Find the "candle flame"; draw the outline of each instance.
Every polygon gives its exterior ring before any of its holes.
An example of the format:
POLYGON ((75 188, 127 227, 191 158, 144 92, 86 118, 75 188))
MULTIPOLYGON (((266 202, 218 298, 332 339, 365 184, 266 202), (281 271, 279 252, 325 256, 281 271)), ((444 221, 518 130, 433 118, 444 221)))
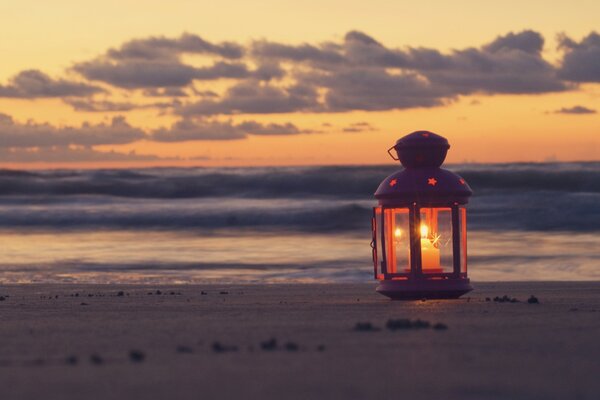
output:
POLYGON ((429 229, 428 229, 427 225, 423 224, 421 224, 420 228, 421 238, 427 238, 429 233, 429 229))
POLYGON ((394 234, 396 238, 400 238, 402 234, 402 232, 400 228, 396 228, 394 234))

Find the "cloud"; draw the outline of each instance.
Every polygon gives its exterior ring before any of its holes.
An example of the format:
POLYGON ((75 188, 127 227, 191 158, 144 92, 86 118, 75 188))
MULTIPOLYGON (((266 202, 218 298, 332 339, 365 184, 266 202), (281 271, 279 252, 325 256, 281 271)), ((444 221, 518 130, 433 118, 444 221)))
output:
POLYGON ((443 63, 438 66, 430 66, 420 71, 433 85, 445 87, 457 94, 471 94, 480 92, 490 94, 534 94, 563 91, 571 88, 559 79, 555 68, 540 55, 543 47, 543 38, 538 33, 530 31, 524 31, 516 34, 511 33, 497 38, 492 42, 477 49, 473 48, 455 51, 446 57, 443 63))
POLYGON ((600 82, 600 36, 597 32, 592 32, 579 42, 577 42, 565 35, 559 35, 559 41, 560 47, 565 53, 562 60, 559 75, 563 79, 575 82, 600 82))
POLYGON ((79 99, 65 98, 64 102, 72 106, 74 110, 78 111, 89 112, 118 112, 129 111, 138 108, 136 104, 129 102, 114 102, 105 100, 101 101, 96 101, 92 99, 79 99))
POLYGON ((363 122, 358 122, 350 124, 350 125, 343 128, 342 131, 348 133, 357 133, 369 131, 374 131, 379 130, 367 122, 361 121, 363 122))
POLYGON ((0 97, 25 98, 29 99, 38 98, 46 98, 72 96, 74 97, 81 96, 87 96, 105 91, 102 88, 85 83, 75 82, 62 79, 53 79, 44 73, 38 70, 25 70, 10 79, 8 85, 0 85, 0 97))
POLYGON ((261 114, 284 113, 312 110, 317 107, 317 92, 314 87, 307 85, 295 85, 284 87, 278 87, 253 80, 249 80, 237 84, 227 90, 224 96, 217 100, 207 99, 181 107, 175 111, 184 116, 226 114, 261 114))
POLYGON ((175 160, 179 158, 164 158, 153 155, 144 155, 138 154, 134 151, 123 153, 112 151, 98 151, 88 147, 82 147, 74 148, 66 146, 55 146, 51 147, 23 149, 22 148, 14 149, 0 148, 0 160, 4 163, 27 163, 36 162, 59 163, 84 162, 135 162, 146 161, 169 160, 175 160))
POLYGON ((330 74, 314 75, 304 78, 317 86, 328 88, 323 102, 320 106, 320 111, 334 112, 358 110, 364 110, 369 111, 438 106, 452 97, 452 93, 433 86, 427 81, 413 73, 391 74, 383 69, 376 68, 355 68, 341 71, 330 74))
POLYGON ((46 123, 37 123, 30 121, 19 123, 7 114, 0 114, 0 148, 28 148, 61 147, 72 145, 86 146, 126 144, 147 138, 147 136, 143 131, 128 124, 124 117, 120 116, 112 118, 111 122, 95 124, 85 123, 78 127, 56 127, 46 123))
POLYGON ((169 102, 138 103, 126 102, 115 102, 107 100, 95 100, 92 98, 81 99, 71 98, 66 98, 62 101, 72 106, 74 110, 82 112, 119 112, 130 111, 136 109, 146 109, 150 108, 165 109, 173 108, 181 105, 180 101, 176 99, 169 102))
POLYGON ((167 38, 163 36, 131 40, 123 44, 120 48, 114 49, 110 49, 107 53, 108 57, 115 60, 135 59, 140 60, 159 60, 167 58, 175 58, 182 54, 207 54, 219 56, 228 59, 238 59, 242 57, 244 52, 243 46, 232 42, 213 43, 205 40, 199 36, 193 34, 185 33, 177 38, 167 38))
POLYGON ((593 109, 578 105, 571 107, 564 107, 558 110, 554 111, 554 113, 561 114, 574 114, 578 115, 585 114, 595 114, 598 112, 594 109, 593 109))
POLYGON ((311 132, 306 130, 301 130, 291 123, 279 124, 272 123, 264 124, 254 121, 245 121, 235 125, 232 121, 219 121, 195 120, 184 118, 175 123, 169 128, 163 128, 155 131, 152 136, 152 140, 160 142, 176 142, 206 140, 232 140, 243 139, 250 135, 268 136, 281 135, 292 135, 311 132))
POLYGON ((88 79, 101 81, 117 87, 129 89, 144 88, 181 87, 189 85, 193 80, 214 80, 224 78, 247 78, 250 74, 245 65, 240 63, 216 62, 211 66, 199 68, 184 64, 176 60, 129 60, 116 62, 99 59, 77 64, 72 68, 88 79))
POLYGON ((143 95, 149 97, 188 97, 186 91, 181 88, 177 87, 165 87, 163 88, 150 88, 143 91, 143 95))
MULTIPOLYGON (((459 96, 478 93, 495 94, 533 94, 562 91, 572 88, 557 77, 556 69, 542 57, 544 39, 539 33, 529 30, 516 33, 509 33, 479 47, 456 50, 446 54, 435 49, 421 48, 389 48, 365 33, 357 31, 348 32, 341 43, 327 42, 315 45, 307 44, 293 45, 264 41, 253 42, 249 53, 257 60, 292 64, 288 78, 292 78, 297 84, 323 93, 323 97, 315 98, 308 108, 306 104, 272 109, 272 113, 283 112, 341 112, 357 110, 369 111, 441 106, 450 103, 459 96)), ((236 102, 238 96, 232 92, 218 105, 204 102, 184 109, 187 114, 233 113, 235 108, 226 106, 236 102)), ((244 108, 239 108, 236 112, 244 112, 244 108)))

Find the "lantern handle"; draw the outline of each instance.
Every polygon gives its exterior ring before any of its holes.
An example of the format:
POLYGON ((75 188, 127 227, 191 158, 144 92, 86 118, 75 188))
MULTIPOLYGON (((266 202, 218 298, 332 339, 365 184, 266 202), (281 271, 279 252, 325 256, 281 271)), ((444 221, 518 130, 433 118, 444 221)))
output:
POLYGON ((390 151, 393 149, 395 149, 395 146, 391 146, 393 147, 390 147, 387 151, 391 158, 396 161, 399 161, 399 158, 396 158, 392 152, 390 151))

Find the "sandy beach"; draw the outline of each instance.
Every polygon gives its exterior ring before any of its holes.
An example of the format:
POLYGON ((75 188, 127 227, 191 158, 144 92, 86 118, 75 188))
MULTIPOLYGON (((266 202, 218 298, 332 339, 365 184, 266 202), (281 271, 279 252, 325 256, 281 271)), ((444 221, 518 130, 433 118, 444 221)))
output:
POLYGON ((473 399, 595 399, 600 391, 600 345, 600 283, 498 283, 476 284, 476 290, 461 300, 449 301, 392 302, 374 292, 374 284, 317 285, 168 286, 48 285, 13 285, 0 287, 0 393, 2 399, 82 399, 237 398, 270 399, 350 398, 473 399), (526 302, 532 294, 539 300, 538 304, 526 302), (517 301, 500 301, 504 295, 517 301))

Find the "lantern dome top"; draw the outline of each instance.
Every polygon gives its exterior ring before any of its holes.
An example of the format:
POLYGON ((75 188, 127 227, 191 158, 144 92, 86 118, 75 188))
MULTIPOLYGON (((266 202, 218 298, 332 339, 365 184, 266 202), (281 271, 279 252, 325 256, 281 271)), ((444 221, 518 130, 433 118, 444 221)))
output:
POLYGON ((405 206, 415 203, 432 206, 448 206, 456 204, 466 204, 473 191, 463 178, 453 172, 440 168, 450 147, 446 138, 428 131, 416 131, 399 139, 393 147, 387 150, 394 159, 399 160, 405 168, 387 177, 378 187, 375 196, 383 206, 405 206), (391 152, 393 148, 397 154, 397 159, 391 152))
POLYGON ((395 150, 400 161, 404 167, 408 168, 415 167, 437 167, 441 166, 445 159, 447 152, 450 147, 447 139, 432 132, 426 131, 416 131, 397 140, 396 144, 387 151, 395 150))

